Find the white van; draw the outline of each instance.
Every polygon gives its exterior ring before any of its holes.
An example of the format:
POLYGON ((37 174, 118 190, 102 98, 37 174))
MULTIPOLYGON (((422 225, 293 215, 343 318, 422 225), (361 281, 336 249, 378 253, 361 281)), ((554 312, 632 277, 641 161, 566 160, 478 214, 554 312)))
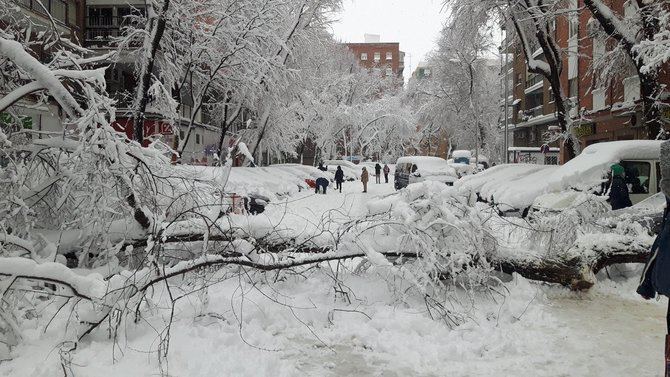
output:
POLYGON ((398 159, 396 163, 395 172, 395 189, 401 189, 412 183, 414 183, 428 180, 442 182, 448 185, 452 185, 458 178, 456 170, 448 164, 446 160, 438 157, 422 156, 406 156, 398 159))

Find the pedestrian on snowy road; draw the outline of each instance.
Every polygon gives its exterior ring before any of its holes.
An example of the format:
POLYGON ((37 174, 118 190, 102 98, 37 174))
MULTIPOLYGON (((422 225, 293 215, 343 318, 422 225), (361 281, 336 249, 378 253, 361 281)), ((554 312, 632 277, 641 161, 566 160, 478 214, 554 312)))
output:
POLYGON ((336 189, 339 189, 340 194, 342 191, 342 184, 344 180, 344 173, 340 166, 338 166, 335 175, 336 189))
POLYGON ((369 179, 369 175, 367 170, 365 166, 364 168, 363 166, 361 176, 361 181, 363 184, 363 193, 367 193, 367 186, 369 179))
POLYGON ((389 183, 388 177, 390 172, 390 169, 388 165, 386 163, 383 168, 384 177, 385 179, 385 183, 389 183))
MULTIPOLYGON (((655 298, 657 294, 670 297, 670 223, 669 219, 670 207, 670 141, 666 141, 661 145, 660 164, 661 179, 660 184, 660 188, 666 199, 666 206, 660 232, 652 246, 649 258, 643 271, 637 293, 646 299, 650 299, 655 298)), ((665 376, 670 376, 670 302, 666 316, 666 324, 667 328, 665 346, 665 376)))
POLYGON ((611 180, 609 190, 609 201, 613 210, 625 208, 632 206, 627 186, 624 180, 624 168, 618 164, 614 164, 611 168, 611 180))
POLYGON ((380 164, 378 163, 376 163, 375 167, 375 171, 376 183, 379 184, 381 183, 381 179, 380 177, 382 168, 380 164))
POLYGON ((326 194, 327 188, 329 184, 329 183, 328 179, 321 177, 316 180, 316 183, 315 192, 317 195, 320 191, 324 194, 326 194))

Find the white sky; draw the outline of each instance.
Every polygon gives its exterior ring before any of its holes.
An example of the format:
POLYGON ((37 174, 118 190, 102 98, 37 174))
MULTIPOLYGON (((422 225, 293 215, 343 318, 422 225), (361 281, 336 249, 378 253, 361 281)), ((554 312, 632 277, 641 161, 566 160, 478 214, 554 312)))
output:
POLYGON ((442 9, 442 0, 343 0, 343 10, 333 28, 333 33, 335 37, 343 42, 363 42, 364 33, 379 34, 382 42, 399 42, 401 51, 406 51, 404 77, 409 78, 417 65, 434 47, 443 23, 447 16, 442 9))

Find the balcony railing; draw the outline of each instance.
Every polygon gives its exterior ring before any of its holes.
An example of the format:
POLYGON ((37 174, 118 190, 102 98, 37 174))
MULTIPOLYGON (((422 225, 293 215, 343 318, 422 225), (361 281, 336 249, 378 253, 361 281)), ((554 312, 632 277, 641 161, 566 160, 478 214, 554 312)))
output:
POLYGON ((540 105, 539 106, 526 110, 523 111, 524 118, 528 119, 539 116, 543 115, 543 107, 544 106, 540 105))
POLYGON ((86 17, 86 24, 85 41, 88 46, 103 44, 109 44, 112 38, 120 37, 122 27, 128 25, 132 22, 128 17, 106 16, 98 16, 94 17, 86 17))

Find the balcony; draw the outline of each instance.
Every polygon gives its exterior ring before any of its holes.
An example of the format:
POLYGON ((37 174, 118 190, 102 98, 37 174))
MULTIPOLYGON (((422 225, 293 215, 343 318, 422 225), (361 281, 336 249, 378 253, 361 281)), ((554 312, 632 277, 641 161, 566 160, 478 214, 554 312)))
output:
POLYGON ((132 20, 129 15, 143 13, 143 9, 139 9, 127 7, 113 7, 88 7, 86 20, 85 45, 88 47, 111 47, 113 40, 121 35, 121 29, 125 26, 129 25, 132 20))

